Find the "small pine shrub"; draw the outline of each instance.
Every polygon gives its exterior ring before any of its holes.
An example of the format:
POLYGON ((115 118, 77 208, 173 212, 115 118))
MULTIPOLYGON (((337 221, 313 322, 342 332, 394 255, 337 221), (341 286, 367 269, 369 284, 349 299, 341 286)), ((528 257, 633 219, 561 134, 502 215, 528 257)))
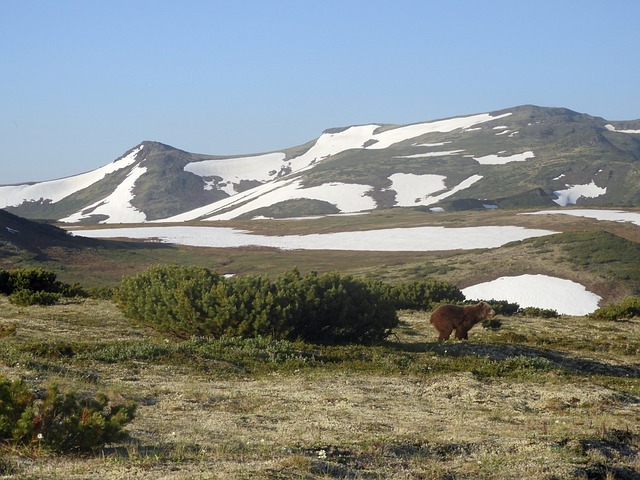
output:
POLYGON ((464 294, 455 286, 447 282, 431 280, 426 280, 422 281, 408 282, 393 285, 390 289, 389 294, 397 309, 426 310, 430 310, 439 304, 448 303, 458 303, 464 301, 464 294))
POLYGON ((24 306, 36 305, 47 306, 56 304, 61 297, 61 294, 57 293, 42 291, 32 291, 23 289, 15 291, 9 297, 9 301, 15 305, 24 306))
POLYGON ((521 313, 525 316, 533 317, 550 318, 558 318, 559 316, 558 312, 553 309, 547 309, 535 307, 526 307, 521 309, 521 313))
MULTIPOLYGON (((483 300, 487 303, 491 305, 496 315, 510 316, 514 315, 520 311, 520 306, 516 303, 512 303, 505 300, 498 300, 492 299, 490 300, 483 300)), ((477 303, 477 301, 469 302, 470 303, 477 303)))
POLYGON ((497 330, 501 327, 502 323, 499 319, 495 318, 490 318, 492 319, 487 319, 483 320, 481 324, 483 328, 493 330, 497 330))
POLYGON ((600 308, 590 314, 589 317, 601 320, 610 320, 614 321, 626 319, 630 319, 636 317, 640 317, 640 297, 630 297, 617 304, 615 304, 600 308))
POLYGON ((86 296, 86 292, 78 285, 69 285, 58 281, 54 272, 48 271, 41 268, 25 268, 10 271, 0 270, 0 293, 9 295, 9 300, 13 303, 21 306, 36 305, 51 305, 56 303, 63 297, 86 296))
POLYGON ((94 398, 80 398, 73 392, 61 393, 55 384, 50 385, 42 398, 38 398, 21 380, 11 381, 5 378, 0 378, 0 441, 20 445, 44 447, 57 452, 89 451, 104 444, 122 440, 126 435, 124 426, 133 420, 136 408, 135 404, 131 403, 124 405, 110 405, 107 397, 101 394, 94 398))
POLYGON ((193 335, 219 338, 237 336, 247 338, 263 336, 275 339, 303 340, 322 343, 355 342, 374 342, 385 338, 397 324, 398 318, 393 304, 374 283, 332 273, 320 275, 314 272, 304 277, 295 269, 284 274, 272 281, 263 276, 242 276, 228 280, 202 267, 166 266, 152 268, 133 277, 123 279, 117 294, 117 300, 124 314, 130 318, 152 324, 159 329, 185 338, 193 335))

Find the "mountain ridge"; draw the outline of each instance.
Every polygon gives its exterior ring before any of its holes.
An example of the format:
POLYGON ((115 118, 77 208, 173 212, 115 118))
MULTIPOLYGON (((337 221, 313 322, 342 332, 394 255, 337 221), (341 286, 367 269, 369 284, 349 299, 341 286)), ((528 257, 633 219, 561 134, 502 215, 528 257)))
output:
POLYGON ((442 210, 580 205, 640 205, 640 120, 612 121, 564 108, 524 105, 492 112, 400 125, 376 123, 327 128, 319 137, 304 144, 276 151, 241 155, 213 155, 188 152, 157 141, 143 141, 112 162, 90 172, 50 181, 0 186, 0 207, 23 217, 73 223, 128 223, 314 215, 325 213, 353 213, 382 208, 409 207, 442 210))

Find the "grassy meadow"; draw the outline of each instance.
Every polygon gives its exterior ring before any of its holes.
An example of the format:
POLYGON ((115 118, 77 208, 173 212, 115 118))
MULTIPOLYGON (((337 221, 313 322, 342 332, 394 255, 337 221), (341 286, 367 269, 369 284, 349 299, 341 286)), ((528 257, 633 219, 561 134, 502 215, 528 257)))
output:
MULTIPOLYGON (((50 384, 91 397, 102 391, 114 403, 136 402, 136 418, 125 427, 129 438, 88 453, 55 454, 44 448, 0 445, 0 477, 20 479, 383 479, 638 479, 640 468, 640 320, 600 321, 586 317, 500 317, 501 327, 492 331, 479 325, 470 331, 470 341, 438 343, 427 312, 400 311, 400 325, 386 341, 375 345, 328 346, 264 339, 177 339, 126 319, 111 299, 72 299, 51 307, 17 307, 0 294, 0 376, 22 380, 38 393, 50 384)), ((67 244, 35 248, 6 243, 0 245, 0 268, 39 266, 56 272, 60 280, 92 289, 117 286, 122 278, 163 262, 204 266, 220 273, 278 275, 295 266, 303 273, 333 271, 392 282, 432 278, 464 287, 501 276, 540 273, 577 281, 609 303, 640 293, 640 231, 636 225, 559 215, 526 215, 506 210, 433 214, 417 209, 395 209, 358 216, 286 221, 287 234, 298 234, 428 225, 456 226, 512 225, 553 230, 560 234, 511 243, 497 249, 418 253, 414 252, 284 251, 265 248, 211 249, 125 241, 91 241, 79 247, 67 244)), ((282 234, 283 221, 236 221, 223 224, 267 234, 282 234)))
POLYGON ((579 317, 544 318, 501 317, 502 325, 497 331, 475 326, 468 342, 437 342, 426 312, 401 311, 401 324, 385 343, 369 346, 327 346, 262 339, 174 339, 126 320, 112 301, 88 298, 49 307, 17 307, 0 295, 0 373, 10 378, 22 378, 35 389, 44 389, 51 381, 66 389, 88 394, 106 393, 113 402, 134 401, 138 406, 136 419, 126 427, 129 439, 86 454, 55 455, 39 448, 1 446, 0 473, 6 478, 53 479, 120 478, 169 479, 289 479, 381 478, 502 479, 637 478, 640 446, 640 320, 605 322, 579 317))

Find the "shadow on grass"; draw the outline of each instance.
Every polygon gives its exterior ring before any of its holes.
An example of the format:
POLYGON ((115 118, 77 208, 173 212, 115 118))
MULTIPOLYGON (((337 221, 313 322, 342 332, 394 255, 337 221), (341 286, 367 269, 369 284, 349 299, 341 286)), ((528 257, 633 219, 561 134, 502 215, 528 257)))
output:
POLYGON ((549 361, 556 367, 574 374, 587 376, 600 375, 623 378, 640 378, 640 364, 622 365, 613 365, 596 360, 576 357, 565 353, 552 350, 513 344, 488 344, 465 341, 448 341, 446 342, 420 342, 416 343, 388 342, 391 348, 407 352, 433 352, 439 355, 457 356, 474 355, 496 361, 502 361, 515 357, 525 357, 533 359, 545 359, 549 361))

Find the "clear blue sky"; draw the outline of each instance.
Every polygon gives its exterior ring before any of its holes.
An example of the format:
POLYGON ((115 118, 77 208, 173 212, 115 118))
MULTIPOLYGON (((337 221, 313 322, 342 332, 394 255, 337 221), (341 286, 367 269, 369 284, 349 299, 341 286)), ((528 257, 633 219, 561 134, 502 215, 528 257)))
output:
POLYGON ((564 107, 612 120, 640 119, 640 3, 636 0, 461 0, 455 1, 401 0, 0 0, 0 184, 52 179, 88 171, 110 162, 143 140, 156 140, 192 152, 227 155, 270 151, 304 143, 316 137, 326 128, 366 123, 408 123, 495 110, 523 104, 564 107))

